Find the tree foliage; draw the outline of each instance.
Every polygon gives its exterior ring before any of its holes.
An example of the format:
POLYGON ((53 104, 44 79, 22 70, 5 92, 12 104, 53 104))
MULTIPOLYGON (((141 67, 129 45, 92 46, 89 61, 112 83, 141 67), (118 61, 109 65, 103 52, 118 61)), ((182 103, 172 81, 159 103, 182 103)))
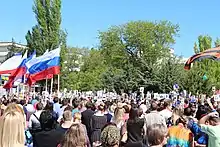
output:
POLYGON ((100 49, 103 56, 104 60, 108 67, 108 71, 103 75, 105 76, 104 81, 108 87, 110 87, 118 92, 120 92, 116 90, 122 90, 126 92, 133 90, 137 90, 141 86, 143 86, 150 90, 158 91, 162 91, 159 86, 161 82, 158 74, 162 74, 158 71, 161 65, 160 60, 169 56, 169 49, 175 42, 174 38, 177 34, 179 29, 178 25, 174 25, 167 21, 155 22, 139 21, 136 22, 130 22, 124 25, 116 26, 111 27, 108 31, 104 32, 100 32, 99 39, 100 37, 100 49))
POLYGON ((36 16, 37 24, 32 28, 33 29, 28 31, 26 35, 27 45, 29 47, 30 51, 36 50, 37 54, 38 55, 42 55, 47 49, 51 50, 57 48, 62 42, 65 37, 65 36, 64 32, 60 29, 61 21, 61 0, 34 0, 33 12, 35 13, 35 18, 36 16))
MULTIPOLYGON (((220 87, 220 79, 218 75, 220 74, 220 68, 219 70, 220 64, 218 61, 214 61, 209 59, 205 59, 198 62, 194 63, 193 68, 185 74, 185 81, 183 81, 184 85, 185 85, 184 88, 189 91, 190 91, 194 94, 199 93, 212 94, 211 92, 211 88, 214 86, 219 89, 220 87), (207 76, 207 80, 202 79, 204 78, 202 77, 207 76)), ((198 43, 195 43, 194 48, 194 52, 197 53, 202 52, 208 49, 212 48, 212 39, 210 36, 206 35, 204 36, 200 35, 198 38, 198 43)), ((214 43, 215 47, 219 46, 219 40, 217 37, 217 39, 214 43)))
POLYGON ((29 49, 29 52, 33 52, 35 49, 38 56, 44 54, 47 49, 52 50, 60 46, 61 48, 61 78, 61 88, 64 84, 64 81, 63 76, 65 79, 66 71, 63 67, 64 67, 64 60, 65 62, 67 58, 66 41, 67 33, 62 30, 61 27, 61 0, 34 0, 33 12, 34 12, 37 21, 37 25, 33 26, 32 30, 29 30, 26 35, 27 45, 29 49))

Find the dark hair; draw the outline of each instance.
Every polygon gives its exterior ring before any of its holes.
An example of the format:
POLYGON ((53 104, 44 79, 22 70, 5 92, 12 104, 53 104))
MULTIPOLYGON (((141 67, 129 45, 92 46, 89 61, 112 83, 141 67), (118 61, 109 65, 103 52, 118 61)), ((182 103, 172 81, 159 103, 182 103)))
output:
POLYGON ((59 98, 58 97, 54 97, 53 101, 55 102, 53 103, 58 103, 59 102, 59 98))
POLYGON ((40 120, 41 128, 44 130, 50 130, 54 128, 55 128, 56 121, 55 120, 53 116, 53 112, 46 110, 42 112, 39 119, 40 120))
POLYGON ((189 100, 185 99, 184 102, 185 104, 189 104, 189 100))
POLYGON ((108 109, 109 109, 109 108, 112 104, 112 102, 108 101, 106 101, 105 104, 105 108, 108 109))
POLYGON ((80 101, 78 100, 74 100, 73 103, 73 107, 75 108, 79 107, 80 103, 80 101))
POLYGON ((87 102, 86 104, 86 108, 89 109, 90 109, 94 106, 93 105, 91 102, 87 102))
POLYGON ((53 111, 53 103, 52 103, 48 101, 44 109, 44 110, 48 110, 53 111))
POLYGON ((11 102, 14 103, 18 104, 19 102, 20 101, 16 99, 12 99, 11 102))
POLYGON ((6 107, 9 103, 9 101, 8 100, 4 100, 3 103, 6 107))
POLYGON ((98 110, 103 111, 105 109, 105 105, 104 104, 100 104, 98 107, 98 110))
POLYGON ((204 105, 200 105, 199 104, 198 109, 196 113, 196 117, 198 121, 199 120, 204 116, 210 112, 209 106, 204 105))
POLYGON ((154 111, 158 109, 158 106, 156 102, 154 100, 151 104, 151 111, 154 111))
POLYGON ((164 137, 166 137, 167 130, 166 126, 165 126, 162 124, 152 124, 154 125, 150 125, 147 129, 147 136, 148 142, 150 146, 154 146, 159 145, 164 141, 164 137))
POLYGON ((21 100, 20 103, 23 107, 26 103, 26 100, 21 100))
POLYGON ((68 103, 68 99, 63 99, 62 103, 64 107, 65 106, 68 105, 69 101, 68 103))
POLYGON ((41 103, 37 103, 36 108, 38 110, 43 110, 43 104, 41 103))
POLYGON ((191 116, 192 115, 191 108, 188 107, 184 109, 184 115, 187 116, 191 116))
POLYGON ((216 117, 209 117, 209 121, 213 121, 214 123, 218 123, 220 120, 220 118, 216 117))
POLYGON ((123 108, 125 109, 125 113, 129 113, 130 111, 129 107, 126 105, 124 105, 123 108))
POLYGON ((131 108, 129 115, 129 117, 128 121, 135 122, 138 120, 139 116, 139 111, 138 110, 140 109, 136 108, 131 108))
POLYGON ((63 110, 66 111, 72 111, 73 109, 73 107, 72 106, 68 106, 63 110))

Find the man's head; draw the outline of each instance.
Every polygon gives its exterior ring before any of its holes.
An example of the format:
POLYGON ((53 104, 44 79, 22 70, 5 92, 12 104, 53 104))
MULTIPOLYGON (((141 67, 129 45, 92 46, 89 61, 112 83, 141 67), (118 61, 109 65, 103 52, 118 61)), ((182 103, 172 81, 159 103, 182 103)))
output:
POLYGON ((75 108, 79 108, 80 106, 80 101, 79 100, 75 100, 74 102, 73 100, 73 107, 75 108))
POLYGON ((88 101, 86 104, 86 108, 89 109, 90 109, 94 106, 93 105, 92 103, 88 101))
POLYGON ((66 111, 64 111, 63 116, 64 121, 72 121, 73 116, 72 118, 72 112, 68 110, 66 111))
POLYGON ((55 97, 53 101, 55 102, 53 103, 58 103, 59 101, 58 97, 55 97))
POLYGON ((62 104, 64 105, 62 106, 67 106, 69 102, 68 99, 63 99, 62 104))
POLYGON ((213 126, 220 125, 220 118, 218 117, 212 116, 211 118, 210 116, 208 123, 209 121, 209 124, 213 126))
POLYGON ((167 140, 167 134, 168 132, 167 127, 162 124, 154 124, 150 126, 147 129, 147 136, 148 142, 150 146, 156 146, 160 145, 162 146, 166 144, 167 140))
POLYGON ((38 110, 43 110, 43 104, 41 103, 37 103, 36 108, 38 110))
POLYGON ((154 100, 151 104, 151 111, 156 111, 158 109, 158 105, 154 100))

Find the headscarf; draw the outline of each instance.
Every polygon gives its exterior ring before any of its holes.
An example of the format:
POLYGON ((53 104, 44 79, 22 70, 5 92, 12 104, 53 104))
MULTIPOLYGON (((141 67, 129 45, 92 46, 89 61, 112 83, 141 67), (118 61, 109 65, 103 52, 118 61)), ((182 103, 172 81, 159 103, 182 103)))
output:
POLYGON ((119 143, 120 141, 120 130, 114 125, 109 125, 107 126, 102 130, 101 135, 102 146, 104 147, 113 146, 119 143))

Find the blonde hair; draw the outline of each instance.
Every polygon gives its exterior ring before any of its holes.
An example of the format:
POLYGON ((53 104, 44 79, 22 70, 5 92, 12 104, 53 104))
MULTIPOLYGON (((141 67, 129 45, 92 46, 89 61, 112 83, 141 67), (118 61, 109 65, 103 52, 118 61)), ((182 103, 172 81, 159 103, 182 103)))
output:
POLYGON ((74 114, 74 121, 77 120, 81 121, 81 116, 82 118, 81 113, 78 113, 78 112, 74 114))
POLYGON ((85 129, 83 127, 80 123, 76 123, 72 125, 67 131, 64 137, 64 139, 62 143, 61 144, 62 147, 86 147, 87 142, 86 139, 85 135, 86 135, 85 129))
POLYGON ((125 120, 123 118, 125 111, 122 106, 121 108, 119 107, 118 106, 115 110, 113 120, 114 123, 118 124, 123 120, 125 120))
POLYGON ((16 111, 9 111, 4 113, 0 120, 0 146, 3 147, 16 147, 20 145, 24 145, 25 143, 25 132, 24 134, 25 128, 25 121, 23 116, 20 112, 16 111))
POLYGON ((13 104, 9 104, 5 110, 4 113, 6 113, 12 111, 16 111, 22 114, 23 116, 25 114, 23 110, 18 104, 12 103, 13 104))

